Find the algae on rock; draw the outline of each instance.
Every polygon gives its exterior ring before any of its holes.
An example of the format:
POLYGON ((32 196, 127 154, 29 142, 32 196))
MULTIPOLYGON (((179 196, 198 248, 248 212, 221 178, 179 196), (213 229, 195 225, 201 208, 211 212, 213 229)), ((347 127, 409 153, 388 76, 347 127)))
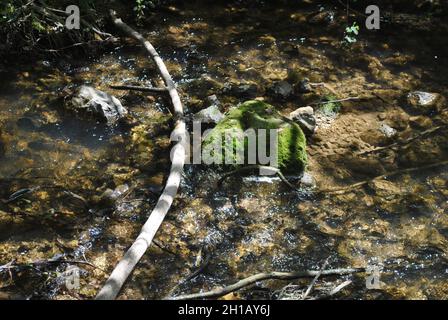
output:
POLYGON ((275 154, 270 153, 276 151, 276 166, 285 173, 300 174, 305 170, 307 162, 306 147, 306 138, 300 127, 295 123, 282 116, 273 106, 261 101, 252 100, 244 103, 228 112, 223 120, 218 123, 205 137, 203 143, 203 158, 206 163, 223 164, 233 166, 248 164, 274 165, 265 161, 275 158, 275 154), (260 144, 264 139, 266 143, 266 151, 259 151, 260 144), (269 129, 274 129, 275 134, 269 129))

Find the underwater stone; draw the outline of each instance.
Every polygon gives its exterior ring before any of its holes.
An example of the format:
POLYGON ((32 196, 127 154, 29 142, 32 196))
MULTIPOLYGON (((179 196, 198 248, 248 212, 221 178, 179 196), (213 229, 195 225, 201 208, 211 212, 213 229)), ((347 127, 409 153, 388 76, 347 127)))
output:
POLYGON ((392 138, 397 134, 397 130, 396 130, 388 125, 384 123, 382 123, 379 128, 380 131, 388 138, 392 138))
POLYGON ((408 106, 412 108, 415 112, 429 113, 433 111, 441 111, 444 101, 443 97, 437 93, 432 93, 420 91, 410 92, 407 96, 407 100, 408 106))
POLYGON ((65 107, 69 110, 83 116, 90 116, 96 119, 104 121, 108 124, 113 124, 118 120, 122 118, 127 114, 127 110, 122 105, 120 101, 115 97, 105 92, 101 91, 89 86, 81 86, 73 96, 66 100, 65 107))
POLYGON ((222 120, 224 116, 219 109, 217 105, 213 105, 203 110, 202 110, 195 114, 193 119, 202 123, 211 123, 215 124, 222 120))
POLYGON ((285 81, 281 81, 274 83, 274 84, 271 90, 274 96, 279 98, 281 99, 285 99, 289 98, 292 94, 293 93, 293 89, 292 85, 285 81))
MULTIPOLYGON (((237 107, 232 109, 226 114, 224 119, 218 123, 216 127, 207 134, 203 142, 203 148, 213 144, 217 141, 222 143, 220 147, 221 153, 217 156, 224 164, 225 156, 231 154, 236 166, 237 160, 237 155, 234 154, 235 150, 244 150, 244 161, 247 165, 248 151, 248 141, 247 137, 238 138, 234 139, 232 143, 226 143, 225 135, 229 132, 234 132, 237 134, 241 134, 249 129, 255 129, 258 135, 258 129, 274 129, 278 129, 278 146, 277 150, 278 162, 278 166, 284 173, 299 174, 305 170, 307 164, 306 143, 306 138, 300 126, 284 117, 272 106, 261 101, 252 100, 244 103, 237 107)), ((257 164, 260 164, 257 156, 257 164)), ((267 152, 269 155, 269 147, 267 152)), ((266 141, 269 142, 269 137, 266 141)))
POLYGON ((111 206, 115 205, 115 204, 119 199, 123 198, 128 191, 129 190, 129 186, 127 184, 123 184, 116 187, 114 190, 110 189, 106 189, 100 198, 100 202, 106 205, 111 206))

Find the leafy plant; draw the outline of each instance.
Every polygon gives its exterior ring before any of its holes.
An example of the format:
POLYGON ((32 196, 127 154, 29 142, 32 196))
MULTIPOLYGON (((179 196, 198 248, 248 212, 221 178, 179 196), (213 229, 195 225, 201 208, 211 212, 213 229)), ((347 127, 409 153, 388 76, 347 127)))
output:
POLYGON ((340 102, 335 102, 336 99, 337 101, 337 97, 333 95, 329 95, 324 97, 323 101, 324 103, 320 106, 319 111, 326 116, 334 116, 340 112, 342 106, 340 102))
POLYGON ((360 27, 359 26, 355 21, 351 26, 346 27, 344 35, 344 39, 343 41, 344 43, 349 45, 357 42, 357 37, 359 34, 360 27))
POLYGON ((157 0, 135 0, 135 6, 133 9, 136 14, 136 18, 137 22, 141 22, 142 21, 144 17, 146 12, 150 9, 156 8, 155 7, 157 0))

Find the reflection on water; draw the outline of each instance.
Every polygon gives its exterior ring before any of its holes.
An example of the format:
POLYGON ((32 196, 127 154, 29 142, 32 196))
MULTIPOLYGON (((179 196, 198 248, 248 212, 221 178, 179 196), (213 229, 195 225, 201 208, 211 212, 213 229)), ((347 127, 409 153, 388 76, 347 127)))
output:
MULTIPOLYGON (((281 79, 295 84, 307 76, 312 82, 327 82, 341 97, 381 95, 382 99, 346 103, 336 119, 322 120, 320 130, 309 140, 310 172, 317 187, 299 192, 291 191, 279 179, 258 177, 230 177, 221 189, 215 185, 221 173, 218 169, 186 166, 180 193, 156 238, 156 244, 146 254, 123 291, 121 298, 161 298, 196 269, 208 255, 211 261, 202 273, 177 287, 176 293, 206 290, 261 271, 316 269, 330 256, 329 268, 381 265, 381 290, 366 290, 364 275, 323 279, 321 286, 348 279, 355 281, 339 295, 345 298, 447 298, 448 292, 447 235, 447 166, 370 181, 366 186, 340 194, 323 194, 316 191, 349 184, 401 169, 444 160, 447 156, 446 131, 402 148, 357 159, 353 154, 383 143, 375 128, 384 120, 398 130, 399 138, 407 138, 424 129, 418 126, 436 126, 448 123, 446 112, 418 119, 403 106, 402 97, 409 90, 422 89, 446 94, 447 64, 432 61, 433 55, 444 56, 438 43, 421 35, 424 46, 400 42, 399 31, 388 30, 388 43, 379 35, 365 35, 364 41, 349 52, 339 46, 341 32, 337 24, 314 26, 307 19, 315 7, 247 9, 237 6, 218 4, 207 7, 180 7, 168 14, 170 18, 163 21, 156 17, 144 29, 161 53, 178 84, 187 112, 194 112, 207 106, 207 96, 217 94, 223 112, 235 104, 251 98, 263 97, 286 115, 298 107, 317 101, 328 93, 324 87, 312 93, 295 93, 289 97, 277 97, 271 90, 281 79)), ((68 291, 53 272, 66 270, 63 263, 49 267, 27 268, 1 278, 0 293, 9 298, 92 298, 124 251, 133 240, 161 191, 169 166, 169 119, 165 99, 108 89, 109 84, 159 85, 154 67, 148 63, 141 50, 126 42, 102 56, 83 63, 69 58, 12 66, 4 72, 9 84, 2 84, 0 99, 0 198, 6 200, 15 192, 26 188, 34 190, 13 201, 0 204, 0 265, 13 261, 21 264, 62 255, 70 259, 86 259, 97 267, 82 265, 81 288, 79 292, 68 291), (82 82, 117 95, 132 114, 126 123, 111 127, 92 121, 80 120, 62 111, 63 96, 82 82), (109 199, 107 189, 114 190, 125 185, 127 192, 117 199, 109 199)), ((268 298, 288 283, 268 282, 260 287, 238 293, 239 298, 268 298)), ((343 17, 337 12, 334 18, 343 25, 343 17)), ((306 288, 309 280, 294 283, 306 288)))

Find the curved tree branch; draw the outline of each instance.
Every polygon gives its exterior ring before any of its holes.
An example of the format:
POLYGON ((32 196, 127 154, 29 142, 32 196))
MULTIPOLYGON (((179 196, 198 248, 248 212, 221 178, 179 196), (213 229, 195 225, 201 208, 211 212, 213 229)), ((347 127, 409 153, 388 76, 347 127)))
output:
POLYGON ((174 83, 164 63, 150 42, 144 39, 142 35, 128 26, 120 19, 116 17, 114 12, 111 9, 110 13, 114 24, 121 30, 141 43, 154 61, 160 74, 164 81, 172 102, 172 113, 176 122, 171 139, 177 141, 171 152, 172 158, 172 164, 169 176, 164 190, 148 219, 142 228, 141 232, 115 268, 103 287, 96 297, 96 299, 105 300, 115 299, 124 284, 126 280, 150 245, 156 233, 163 221, 173 201, 179 186, 185 158, 185 150, 183 143, 186 138, 186 127, 183 118, 183 108, 174 83))

